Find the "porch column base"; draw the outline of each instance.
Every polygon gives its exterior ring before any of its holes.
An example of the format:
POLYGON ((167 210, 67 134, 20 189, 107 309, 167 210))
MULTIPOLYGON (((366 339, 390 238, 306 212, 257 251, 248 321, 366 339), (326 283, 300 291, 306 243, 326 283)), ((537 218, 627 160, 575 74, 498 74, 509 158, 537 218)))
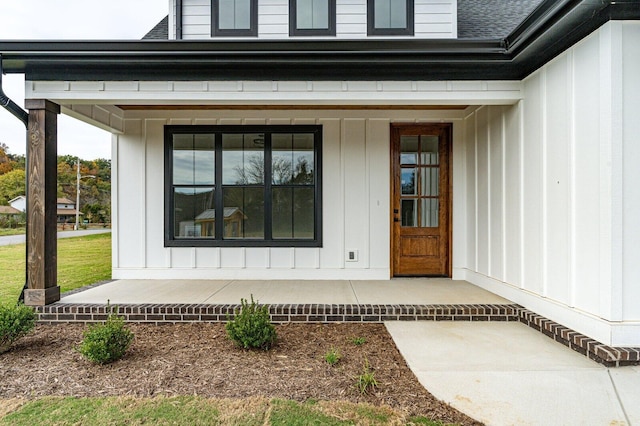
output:
POLYGON ((30 306, 42 306, 50 304, 56 302, 60 300, 60 286, 53 287, 49 287, 44 289, 25 289, 24 300, 25 305, 30 306))

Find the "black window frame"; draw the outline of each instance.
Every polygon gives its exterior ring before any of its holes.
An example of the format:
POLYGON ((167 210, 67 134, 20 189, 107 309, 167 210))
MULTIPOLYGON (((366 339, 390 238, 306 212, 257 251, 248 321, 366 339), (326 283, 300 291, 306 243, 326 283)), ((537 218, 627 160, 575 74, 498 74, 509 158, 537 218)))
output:
MULTIPOLYGON (((323 126, 319 125, 164 125, 164 247, 322 247, 322 160, 323 126), (236 133, 240 134, 265 133, 265 145, 264 158, 265 164, 264 197, 264 239, 223 239, 222 233, 216 232, 216 238, 175 238, 174 206, 173 165, 173 134, 208 134, 215 133, 215 217, 222 219, 224 212, 222 174, 222 134, 236 133), (273 239, 271 227, 272 223, 272 186, 280 186, 272 184, 271 167, 272 154, 271 145, 271 135, 278 133, 283 134, 306 133, 314 133, 314 234, 314 239, 273 239)), ((224 220, 215 221, 221 223, 216 230, 222 229, 224 220)))
POLYGON ((336 36, 336 0, 328 0, 328 7, 329 5, 328 16, 329 20, 327 29, 297 29, 297 0, 289 0, 289 35, 294 37, 303 36, 336 36))
POLYGON ((219 0, 211 0, 211 33, 212 37, 258 37, 258 0, 250 0, 250 29, 220 29, 219 24, 219 0))
POLYGON ((370 36, 413 36, 415 32, 414 27, 415 27, 414 10, 414 0, 406 0, 406 7, 407 15, 406 20, 407 26, 404 28, 375 28, 375 0, 367 0, 367 34, 370 36))

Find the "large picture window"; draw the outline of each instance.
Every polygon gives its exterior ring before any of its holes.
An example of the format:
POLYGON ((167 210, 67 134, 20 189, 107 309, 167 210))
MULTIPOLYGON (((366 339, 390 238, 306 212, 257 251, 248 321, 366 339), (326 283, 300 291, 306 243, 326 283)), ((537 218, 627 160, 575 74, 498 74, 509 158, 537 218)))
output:
POLYGON ((368 35, 414 35, 414 0, 367 0, 368 8, 368 35))
POLYGON ((322 126, 165 126, 165 246, 321 246, 321 152, 322 126))
POLYGON ((212 0, 212 12, 211 14, 212 36, 258 36, 257 26, 258 16, 257 0, 212 0))

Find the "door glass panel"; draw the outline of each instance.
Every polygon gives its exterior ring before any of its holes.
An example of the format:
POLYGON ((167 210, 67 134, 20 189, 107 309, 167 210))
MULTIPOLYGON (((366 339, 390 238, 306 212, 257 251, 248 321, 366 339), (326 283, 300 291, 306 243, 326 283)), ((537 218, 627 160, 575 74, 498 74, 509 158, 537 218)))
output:
POLYGON ((403 227, 417 227, 417 200, 413 199, 402 199, 401 202, 401 223, 403 227))
POLYGON ((416 175, 417 169, 413 168, 406 168, 401 170, 401 193, 404 195, 416 195, 416 175))
POLYGON ((432 167, 428 168, 422 168, 421 172, 421 196, 439 196, 439 167, 432 167))
POLYGON ((421 165, 435 165, 439 164, 438 136, 421 136, 421 165))
POLYGON ((407 164, 417 164, 418 154, 419 140, 419 136, 402 136, 400 141, 401 147, 401 156, 400 163, 404 165, 407 164))
POLYGON ((422 227, 438 227, 439 207, 439 200, 436 198, 429 198, 425 199, 421 199, 421 223, 422 227))

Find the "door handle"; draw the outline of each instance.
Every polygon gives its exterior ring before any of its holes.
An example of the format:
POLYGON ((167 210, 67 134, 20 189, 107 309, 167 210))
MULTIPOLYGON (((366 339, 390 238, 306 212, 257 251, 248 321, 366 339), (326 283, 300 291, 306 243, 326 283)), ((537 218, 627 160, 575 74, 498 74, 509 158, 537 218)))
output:
POLYGON ((394 222, 399 222, 399 218, 395 217, 394 218, 394 222))

